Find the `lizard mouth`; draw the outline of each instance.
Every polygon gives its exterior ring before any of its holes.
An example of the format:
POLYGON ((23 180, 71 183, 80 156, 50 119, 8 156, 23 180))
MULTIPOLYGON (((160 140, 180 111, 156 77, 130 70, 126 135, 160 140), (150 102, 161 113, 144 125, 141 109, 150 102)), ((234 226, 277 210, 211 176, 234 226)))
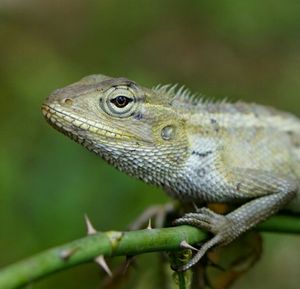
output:
POLYGON ((78 141, 78 138, 85 141, 92 137, 90 136, 96 135, 100 138, 110 139, 117 140, 131 140, 133 136, 125 135, 117 130, 110 127, 102 123, 97 123, 94 121, 88 119, 84 119, 78 115, 73 112, 68 111, 54 104, 50 104, 44 103, 41 108, 43 114, 49 124, 59 131, 78 141), (89 133, 90 137, 87 136, 89 133))

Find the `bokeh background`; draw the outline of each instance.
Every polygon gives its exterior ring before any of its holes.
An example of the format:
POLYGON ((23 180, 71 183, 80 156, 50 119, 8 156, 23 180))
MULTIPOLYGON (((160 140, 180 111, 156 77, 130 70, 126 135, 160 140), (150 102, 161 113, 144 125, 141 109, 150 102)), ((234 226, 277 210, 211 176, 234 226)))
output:
MULTIPOLYGON (((160 190, 137 181, 117 171, 81 147, 55 131, 45 122, 40 111, 40 106, 44 98, 53 90, 71 83, 88 74, 99 73, 114 76, 124 76, 150 87, 159 83, 180 83, 209 96, 262 103, 293 112, 300 117, 300 0, 274 1, 249 0, 189 1, 165 0, 132 0, 128 1, 106 0, 0 0, 0 212, 0 267, 50 247, 81 237, 85 234, 83 216, 86 212, 99 230, 117 229, 121 230, 149 205, 167 202, 168 198, 160 190)), ((264 234, 264 253, 260 263, 236 283, 235 288, 299 288, 300 258, 300 236, 264 234)), ((51 288, 98 288, 103 275, 94 264, 87 264, 54 275, 34 284, 30 288, 42 289, 51 288)), ((141 263, 129 288, 155 288, 155 275, 149 264, 153 255, 141 257, 141 263)))

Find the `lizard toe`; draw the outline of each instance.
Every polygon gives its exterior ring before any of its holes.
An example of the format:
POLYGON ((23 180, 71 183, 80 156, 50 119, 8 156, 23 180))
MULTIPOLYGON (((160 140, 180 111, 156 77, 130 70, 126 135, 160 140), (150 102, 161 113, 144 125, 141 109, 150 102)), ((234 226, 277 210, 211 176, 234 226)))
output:
POLYGON ((219 244, 220 240, 220 236, 218 234, 211 239, 204 243, 194 256, 185 264, 182 266, 178 268, 176 268, 176 271, 181 271, 179 272, 185 271, 189 269, 193 266, 199 262, 199 261, 205 254, 209 249, 219 244))
POLYGON ((200 229, 204 229, 210 231, 212 230, 210 223, 204 220, 199 219, 190 217, 185 217, 177 219, 172 223, 175 225, 190 225, 196 227, 200 229))
POLYGON ((215 235, 215 236, 203 244, 199 250, 188 263, 177 269, 177 271, 184 271, 188 269, 197 263, 204 255, 209 249, 215 246, 220 245, 224 245, 230 243, 236 236, 234 223, 228 217, 214 212, 207 208, 203 208, 194 213, 189 213, 180 218, 175 220, 174 223, 176 225, 190 225, 198 228, 207 230, 215 235))
POLYGON ((175 220, 174 223, 176 225, 189 225, 194 226, 200 229, 205 229, 211 232, 216 235, 221 233, 224 235, 228 231, 229 236, 232 227, 232 223, 231 222, 226 216, 216 213, 211 210, 207 208, 201 208, 195 213, 188 213, 184 215, 184 216, 180 218, 175 220))

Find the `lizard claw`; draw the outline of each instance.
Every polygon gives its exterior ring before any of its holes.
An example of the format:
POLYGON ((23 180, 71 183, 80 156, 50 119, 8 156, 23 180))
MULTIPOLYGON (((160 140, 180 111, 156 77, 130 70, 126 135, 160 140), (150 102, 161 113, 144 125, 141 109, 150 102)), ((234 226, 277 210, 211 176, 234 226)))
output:
POLYGON ((219 244, 220 240, 220 236, 216 235, 211 239, 202 245, 202 246, 194 256, 184 265, 178 268, 176 268, 176 271, 183 272, 181 271, 186 271, 199 262, 199 261, 205 254, 209 249, 218 244, 219 244))
POLYGON ((181 267, 176 270, 180 271, 184 271, 188 269, 197 263, 209 249, 217 245, 221 245, 226 244, 232 241, 235 237, 233 233, 233 229, 232 223, 226 216, 218 214, 207 208, 199 208, 196 213, 189 213, 180 218, 175 220, 174 223, 176 225, 189 225, 212 232, 215 236, 211 239, 204 243, 198 251, 194 256, 188 263, 181 267))

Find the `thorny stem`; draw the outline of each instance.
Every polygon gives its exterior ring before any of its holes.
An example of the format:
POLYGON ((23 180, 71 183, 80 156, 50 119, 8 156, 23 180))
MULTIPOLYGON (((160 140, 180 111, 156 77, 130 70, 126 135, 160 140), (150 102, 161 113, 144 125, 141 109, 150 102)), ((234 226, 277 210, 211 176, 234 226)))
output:
POLYGON ((186 289, 185 273, 183 272, 177 272, 178 276, 179 289, 186 289))
MULTIPOLYGON (((98 233, 45 251, 27 259, 18 262, 0 270, 0 289, 13 289, 32 282, 53 273, 76 265, 94 260, 97 256, 101 255, 109 257, 114 256, 130 256, 148 252, 165 251, 172 251, 180 248, 181 241, 184 240, 193 245, 202 241, 206 238, 206 234, 198 229, 188 226, 180 226, 176 227, 159 229, 151 229, 127 232, 120 232, 112 231, 104 233, 98 233)), ((300 218, 295 216, 277 215, 257 227, 260 231, 265 231, 300 234, 300 218)))

